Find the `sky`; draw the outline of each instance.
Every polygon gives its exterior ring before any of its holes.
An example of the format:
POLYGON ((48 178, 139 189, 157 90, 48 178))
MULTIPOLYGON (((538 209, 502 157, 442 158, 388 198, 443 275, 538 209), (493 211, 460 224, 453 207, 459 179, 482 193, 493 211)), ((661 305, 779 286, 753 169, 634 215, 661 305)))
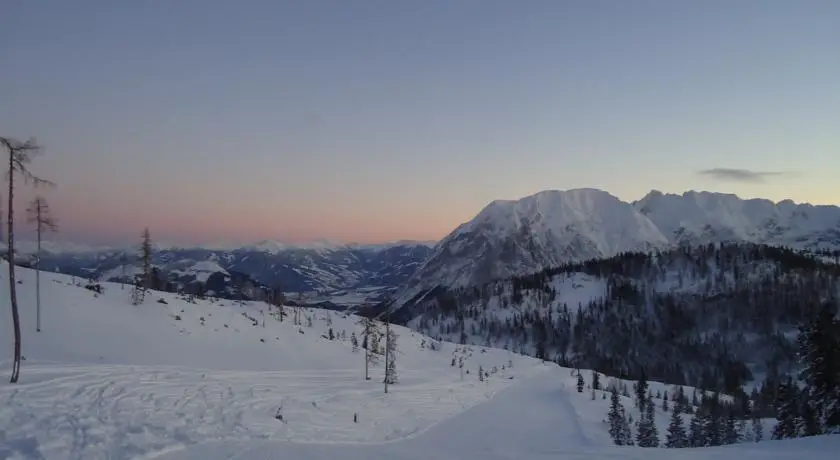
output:
MULTIPOLYGON (((625 200, 639 199, 652 189, 677 193, 692 189, 819 204, 840 204, 840 2, 832 0, 649 1, 643 0, 353 0, 267 0, 11 1, 0 18, 0 135, 23 139, 34 135, 46 150, 31 165, 32 171, 58 184, 45 195, 61 225, 61 238, 94 245, 137 240, 144 226, 155 238, 178 243, 333 240, 364 243, 404 239, 433 240, 444 236, 494 199, 513 199, 548 189, 601 188, 625 200)), ((34 191, 20 194, 18 209, 34 191)))

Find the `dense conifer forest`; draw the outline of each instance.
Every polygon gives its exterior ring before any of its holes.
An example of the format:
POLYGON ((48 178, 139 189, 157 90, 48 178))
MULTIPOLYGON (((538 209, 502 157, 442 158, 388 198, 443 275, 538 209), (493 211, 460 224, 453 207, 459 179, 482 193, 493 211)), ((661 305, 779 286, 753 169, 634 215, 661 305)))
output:
POLYGON ((678 385, 688 385, 732 395, 742 393, 749 383, 758 411, 768 416, 775 413, 776 388, 790 377, 795 377, 802 366, 798 358, 797 329, 825 305, 836 310, 840 277, 837 254, 802 253, 784 248, 742 243, 684 247, 659 253, 624 253, 611 258, 563 265, 528 276, 492 282, 480 287, 441 292, 411 307, 411 326, 434 337, 470 344, 499 346, 571 367, 595 369, 606 374, 635 380, 643 375, 650 379, 678 385))

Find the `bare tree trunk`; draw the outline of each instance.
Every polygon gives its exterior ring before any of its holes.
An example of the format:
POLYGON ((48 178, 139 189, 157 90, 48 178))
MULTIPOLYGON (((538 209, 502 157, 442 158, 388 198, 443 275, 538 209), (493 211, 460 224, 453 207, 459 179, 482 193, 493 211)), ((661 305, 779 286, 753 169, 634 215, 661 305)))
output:
POLYGON ((28 222, 34 222, 36 226, 37 246, 35 266, 36 282, 36 331, 41 332, 41 307, 40 284, 40 264, 42 252, 42 238, 45 231, 57 231, 57 224, 50 214, 49 206, 42 197, 37 196, 26 210, 29 215, 28 222))
POLYGON ((385 357, 385 368, 384 389, 384 393, 388 393, 389 370, 390 364, 389 360, 390 348, 390 318, 389 315, 386 319, 386 334, 385 357))
POLYGON ((366 338, 365 339, 367 343, 366 342, 365 353, 365 380, 370 380, 369 373, 369 367, 370 355, 369 357, 370 349, 370 340, 369 335, 367 331, 365 331, 366 338))
POLYGON ((10 382, 15 384, 19 378, 21 359, 21 335, 20 320, 16 292, 14 237, 14 179, 16 173, 20 174, 24 182, 33 182, 36 187, 41 185, 54 186, 52 182, 37 177, 29 172, 26 165, 31 161, 31 157, 41 151, 34 138, 22 143, 9 138, 0 137, 0 144, 8 150, 9 158, 8 185, 8 232, 7 236, 8 248, 7 255, 9 267, 10 301, 12 312, 14 331, 14 361, 12 374, 10 382))
POLYGON ((19 379, 21 356, 21 334, 20 321, 16 293, 16 285, 14 255, 14 236, 13 227, 14 223, 13 198, 15 165, 13 152, 9 153, 9 174, 8 181, 9 185, 8 196, 8 227, 7 231, 8 253, 7 252, 10 288, 10 300, 12 312, 14 333, 14 359, 12 375, 9 383, 16 383, 19 379))
POLYGON ((40 284, 40 269, 41 247, 42 224, 41 220, 41 205, 39 201, 38 206, 38 214, 37 233, 36 270, 36 332, 41 332, 41 317, 40 284))

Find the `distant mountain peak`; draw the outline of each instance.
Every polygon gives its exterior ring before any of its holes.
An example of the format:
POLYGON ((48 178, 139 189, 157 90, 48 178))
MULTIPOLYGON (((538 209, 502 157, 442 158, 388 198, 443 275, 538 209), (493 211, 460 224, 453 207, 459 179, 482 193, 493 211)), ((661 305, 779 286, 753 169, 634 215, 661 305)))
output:
POLYGON ((433 254, 412 277, 399 297, 402 302, 438 286, 449 288, 479 285, 492 280, 531 273, 572 261, 608 257, 627 251, 646 251, 668 247, 681 243, 702 244, 710 242, 739 241, 811 249, 840 249, 840 208, 833 206, 812 206, 808 204, 796 204, 789 200, 777 203, 764 199, 741 199, 736 194, 689 190, 679 195, 652 190, 637 202, 626 202, 603 190, 592 188, 566 190, 546 190, 515 200, 493 200, 471 220, 459 226, 439 243, 433 254))
POLYGON ((437 286, 460 287, 481 284, 494 279, 530 273, 568 261, 610 256, 625 250, 648 250, 668 246, 668 241, 650 220, 629 204, 602 190, 590 188, 567 190, 547 190, 515 200, 496 200, 487 205, 470 221, 461 225, 438 244, 432 257, 425 262, 409 281, 406 295, 410 297, 437 286))

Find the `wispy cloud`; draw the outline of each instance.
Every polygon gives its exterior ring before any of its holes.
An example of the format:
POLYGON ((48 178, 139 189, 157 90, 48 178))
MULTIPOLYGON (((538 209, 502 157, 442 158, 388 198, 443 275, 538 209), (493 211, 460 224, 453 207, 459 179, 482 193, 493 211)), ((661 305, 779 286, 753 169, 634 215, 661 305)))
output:
POLYGON ((700 170, 697 174, 710 177, 719 180, 741 182, 761 183, 766 182, 767 178, 782 176, 790 176, 794 174, 790 172, 770 171, 755 171, 747 169, 727 168, 711 168, 713 169, 700 170))

